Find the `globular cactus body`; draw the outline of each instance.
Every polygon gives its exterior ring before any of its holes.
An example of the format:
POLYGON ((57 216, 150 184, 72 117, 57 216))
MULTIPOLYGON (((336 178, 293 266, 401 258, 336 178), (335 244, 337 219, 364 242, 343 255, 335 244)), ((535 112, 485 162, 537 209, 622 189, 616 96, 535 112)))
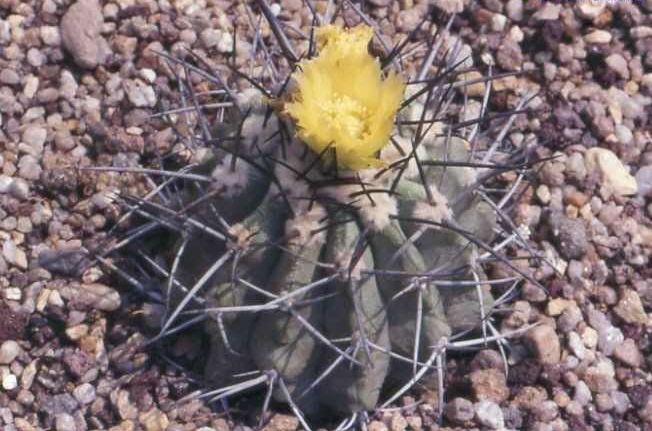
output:
MULTIPOLYGON (((193 172, 210 179, 209 184, 187 180, 173 192, 178 211, 223 235, 208 235, 195 225, 174 238, 169 259, 168 306, 176 312, 165 323, 163 333, 183 311, 205 314, 204 331, 211 342, 204 373, 208 386, 219 388, 249 387, 246 382, 257 372, 267 375, 273 397, 311 415, 330 411, 345 415, 378 407, 384 388, 398 387, 411 379, 449 336, 479 327, 494 303, 477 258, 493 240, 498 224, 495 210, 477 191, 489 162, 480 158, 481 149, 445 127, 423 121, 437 117, 434 101, 441 106, 447 95, 422 83, 408 87, 409 106, 399 112, 390 143, 383 147, 360 137, 364 153, 357 163, 354 149, 338 142, 331 148, 321 135, 354 133, 376 136, 364 129, 370 124, 393 124, 393 112, 370 113, 353 99, 374 98, 347 84, 353 96, 337 96, 325 110, 324 130, 306 130, 305 123, 315 122, 317 114, 301 112, 300 102, 278 99, 292 108, 272 109, 257 89, 248 89, 237 95, 234 124, 218 133, 224 145, 206 151, 193 172), (338 149, 349 166, 339 164, 338 149), (342 129, 331 130, 337 119, 342 129)), ((314 85, 315 75, 307 65, 299 79, 300 87, 314 85)), ((380 66, 358 59, 368 74, 380 66)), ((392 74, 392 91, 403 85, 392 74)), ((387 104, 391 97, 381 96, 378 103, 387 104)), ((342 42, 326 42, 326 47, 342 42)), ((236 392, 226 388, 221 394, 236 392)))
MULTIPOLYGON (((205 371, 206 378, 216 387, 228 386, 242 379, 243 372, 274 370, 304 412, 316 412, 325 408, 344 414, 376 407, 384 384, 404 382, 411 375, 412 363, 391 358, 388 351, 423 364, 441 338, 479 325, 483 308, 490 309, 491 296, 475 286, 437 285, 438 274, 447 274, 447 281, 473 280, 473 272, 483 274, 474 262, 478 248, 460 234, 436 225, 450 220, 487 243, 492 240, 495 211, 473 194, 454 209, 447 205, 474 182, 473 167, 427 167, 428 192, 414 172, 407 172, 391 193, 390 189, 397 173, 380 168, 361 172, 340 171, 336 174, 320 172, 316 156, 296 140, 282 145, 279 138, 272 159, 288 161, 273 165, 275 181, 263 186, 255 175, 241 175, 238 171, 252 169, 239 159, 230 175, 241 176, 267 195, 252 198, 252 185, 240 184, 238 190, 200 204, 195 211, 207 214, 212 205, 218 214, 229 214, 231 239, 219 244, 200 235, 186 245, 176 277, 185 286, 190 286, 229 250, 239 257, 213 275, 201 294, 207 299, 206 312, 213 316, 205 326, 211 345, 205 371), (247 201, 253 209, 247 214, 237 214, 227 206, 247 201), (268 297, 251 289, 252 285, 268 292, 268 297), (249 307, 251 311, 232 312, 230 308, 249 307), (314 184, 327 184, 319 189, 314 184), (347 179, 343 185, 336 180, 347 179)), ((468 161, 470 149, 465 141, 432 136, 425 160, 468 161)), ((251 118, 270 115, 263 106, 248 112, 251 118)), ((220 169, 232 157, 226 154, 219 163, 205 162, 220 169)), ((257 136, 241 135, 247 149, 257 136)), ((274 397, 285 402, 286 394, 277 387, 274 397)), ((220 187, 220 177, 214 175, 216 186, 220 187)))

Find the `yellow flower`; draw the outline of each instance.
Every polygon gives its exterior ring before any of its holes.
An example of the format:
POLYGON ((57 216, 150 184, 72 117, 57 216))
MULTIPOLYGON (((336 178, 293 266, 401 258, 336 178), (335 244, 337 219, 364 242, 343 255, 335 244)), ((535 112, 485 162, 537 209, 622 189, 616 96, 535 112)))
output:
POLYGON ((316 29, 316 37, 319 53, 317 57, 300 62, 299 69, 294 75, 298 89, 293 95, 293 101, 286 105, 286 111, 296 122, 298 135, 314 152, 321 153, 329 146, 334 148, 338 167, 355 170, 378 166, 383 163, 374 156, 388 142, 396 112, 401 102, 404 89, 403 80, 392 72, 383 80, 379 61, 368 53, 367 48, 373 34, 372 28, 363 25, 347 30, 337 26, 329 25, 316 29))

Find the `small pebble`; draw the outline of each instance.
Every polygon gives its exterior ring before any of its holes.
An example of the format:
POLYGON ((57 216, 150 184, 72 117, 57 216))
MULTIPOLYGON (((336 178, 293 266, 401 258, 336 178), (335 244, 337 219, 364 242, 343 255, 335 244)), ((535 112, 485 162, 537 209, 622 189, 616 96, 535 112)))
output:
POLYGON ((533 16, 534 19, 538 21, 547 20, 557 20, 562 8, 562 4, 557 4, 550 2, 544 2, 542 6, 533 16))
POLYGON ((552 230, 552 235, 560 254, 567 259, 578 259, 584 256, 589 247, 589 242, 587 236, 585 224, 581 220, 567 217, 558 211, 552 211, 548 218, 548 223, 552 230))
POLYGON ((27 406, 32 405, 34 402, 35 398, 34 394, 29 391, 22 389, 21 389, 18 394, 16 398, 17 401, 21 404, 27 406))
POLYGON ((637 368, 641 366, 643 359, 642 355, 634 340, 627 338, 614 352, 614 358, 626 365, 633 368, 637 368))
POLYGON ((25 390, 29 390, 31 387, 35 378, 37 371, 38 373, 37 362, 37 358, 28 364, 23 370, 21 377, 21 387, 25 390))
POLYGON ((58 27, 54 26, 41 26, 40 29, 40 35, 42 40, 46 45, 53 46, 59 46, 61 42, 61 36, 58 27))
POLYGON ((636 291, 632 289, 624 289, 618 302, 618 303, 614 309, 615 314, 627 323, 637 325, 646 325, 649 320, 648 316, 644 309, 641 299, 636 291))
POLYGON ((631 76, 628 68, 627 61, 623 58, 621 54, 616 53, 609 56, 605 59, 607 66, 618 74, 622 78, 627 80, 631 76))
POLYGON ((597 348, 598 338, 598 334, 596 330, 590 327, 586 327, 581 335, 584 343, 587 348, 592 349, 597 348))
POLYGON ((46 60, 44 53, 38 49, 34 48, 30 48, 27 52, 27 62, 32 66, 36 68, 43 66, 46 60))
POLYGON ((28 183, 24 179, 20 178, 15 178, 10 182, 8 193, 13 197, 20 200, 26 200, 29 196, 29 192, 30 188, 28 183))
POLYGON ((599 44, 607 44, 611 42, 612 36, 608 31, 602 30, 594 30, 584 36, 584 40, 588 43, 599 44))
POLYGON ((383 422, 376 420, 374 420, 369 423, 367 427, 369 431, 388 431, 388 427, 383 422))
POLYGON ((407 429, 408 425, 407 421, 403 415, 402 413, 398 412, 391 416, 392 417, 389 425, 390 431, 404 431, 407 429))
POLYGON ((609 393, 609 395, 613 403, 614 408, 615 412, 622 415, 630 408, 631 404, 628 396, 626 393, 619 391, 614 391, 609 393))
POLYGON ((594 366, 587 368, 583 380, 591 391, 593 393, 606 393, 615 390, 618 386, 612 375, 604 370, 594 366))
POLYGON ((153 83, 157 76, 155 71, 151 69, 147 68, 144 68, 139 71, 139 75, 149 83, 153 83))
POLYGON ((473 371, 481 369, 488 369, 492 368, 501 370, 504 369, 504 362, 503 358, 499 352, 495 350, 489 349, 481 350, 475 355, 470 364, 470 369, 473 371))
POLYGON ((583 18, 592 19, 599 15, 606 7, 606 2, 598 1, 593 2, 589 1, 581 1, 576 3, 575 3, 578 14, 583 18))
POLYGON ((580 336, 575 332, 570 332, 568 335, 568 346, 570 350, 579 360, 583 360, 586 356, 586 348, 582 341, 580 336))
POLYGON ((20 76, 15 70, 7 68, 3 68, 0 72, 0 82, 7 85, 15 85, 20 84, 21 80, 20 76))
POLYGON ((650 26, 638 26, 630 29, 630 36, 634 39, 642 39, 650 37, 652 37, 652 27, 650 26))
POLYGON ((496 60, 499 66, 508 71, 514 71, 519 70, 523 61, 523 55, 520 46, 513 39, 506 37, 500 46, 496 54, 496 60))
POLYGON ((491 26, 492 30, 496 32, 501 32, 505 29, 507 22, 507 17, 504 15, 499 13, 495 13, 492 17, 491 26))
POLYGON ((601 173, 603 182, 602 186, 607 192, 619 195, 629 195, 636 194, 637 190, 637 184, 635 178, 629 173, 620 160, 614 153, 607 149, 601 148, 591 148, 585 152, 585 158, 586 166, 588 171, 597 171, 601 173))
POLYGON ((598 411, 603 412, 607 412, 613 410, 614 406, 614 402, 612 398, 609 394, 597 394, 595 398, 595 404, 598 411))
POLYGON ((538 198, 543 205, 547 205, 550 201, 551 196, 550 191, 550 190, 547 185, 543 184, 537 188, 536 193, 538 198))
POLYGON ((20 158, 18 165, 19 170, 18 172, 21 177, 27 180, 35 181, 39 179, 42 169, 38 159, 30 154, 26 154, 20 158))
POLYGON ((545 324, 541 324, 529 330, 525 335, 525 340, 537 359, 544 363, 556 363, 560 361, 561 355, 561 348, 559 339, 553 327, 545 324))
POLYGON ((18 384, 17 377, 13 374, 8 374, 3 377, 2 382, 2 388, 7 391, 10 391, 16 388, 17 388, 18 384))
POLYGON ((567 308, 571 307, 576 306, 575 301, 562 298, 556 298, 549 301, 546 308, 546 314, 553 317, 561 315, 567 308))
POLYGON ((553 401, 547 400, 536 405, 532 411, 536 419, 544 423, 550 422, 557 417, 559 413, 557 404, 553 401))
POLYGON ((104 62, 107 56, 107 50, 106 41, 102 38, 101 33, 103 21, 102 11, 98 0, 79 0, 70 6, 62 18, 60 23, 61 41, 63 45, 71 54, 78 66, 88 69, 93 69, 99 64, 104 62))
POLYGON ((472 392, 476 400, 481 401, 491 401, 499 403, 503 402, 509 398, 510 391, 506 381, 505 375, 503 370, 495 369, 482 369, 474 371, 469 374, 469 378, 472 392))
POLYGON ((55 422, 55 427, 57 431, 76 431, 77 427, 74 418, 70 414, 66 413, 60 413, 56 415, 55 422))
POLYGON ((636 180, 639 195, 646 197, 652 197, 652 165, 647 165, 649 166, 644 166, 639 169, 635 176, 635 182, 636 180))
POLYGON ((482 425, 494 429, 501 429, 505 427, 503 413, 498 404, 491 401, 480 401, 474 405, 475 413, 477 421, 482 425))
POLYGON ((624 336, 621 330, 614 326, 609 326, 598 332, 598 349, 606 355, 609 356, 621 345, 624 340, 624 336))
POLYGON ((77 92, 78 86, 74 76, 71 72, 67 70, 63 70, 60 79, 60 89, 59 87, 61 97, 69 101, 73 100, 77 92))
POLYGON ((14 361, 14 360, 20 352, 20 348, 17 342, 13 340, 7 340, 0 345, 0 364, 9 364, 14 361))
POLYGON ((505 9, 508 17, 512 20, 517 22, 523 19, 523 0, 508 0, 505 5, 505 9))
POLYGON ((8 193, 13 180, 12 177, 5 175, 0 174, 0 194, 4 194, 8 193))
POLYGON ((208 49, 215 47, 219 43, 221 39, 221 31, 211 28, 207 28, 200 33, 200 39, 204 47, 208 49))
POLYGON ((47 136, 47 130, 42 127, 34 125, 30 125, 24 130, 22 137, 23 142, 32 148, 34 152, 33 154, 38 155, 42 153, 44 144, 46 140, 47 136))
POLYGON ((156 94, 152 86, 145 84, 142 80, 138 79, 134 80, 130 80, 124 81, 124 85, 125 91, 130 102, 136 107, 151 107, 155 106, 157 99, 156 94))
POLYGON ((475 413, 473 403, 463 398, 458 397, 448 402, 444 407, 444 414, 446 418, 455 423, 462 424, 469 421, 473 419, 475 413))
MULTIPOLYGON (((4 298, 7 300, 16 301, 20 301, 22 298, 22 292, 20 288, 13 288, 9 287, 11 288, 6 288, 4 291, 4 298)), ((2 362, 1 358, 0 360, 0 364, 2 362)), ((0 348, 0 353, 1 351, 1 346, 0 348)))
POLYGON ((575 386, 574 395, 574 400, 582 406, 586 406, 592 399, 591 391, 583 380, 579 380, 575 386))
MULTIPOLYGON (((577 326, 583 319, 582 313, 579 307, 575 306, 566 308, 557 320, 558 329, 562 332, 566 333, 574 330, 577 326)), ((583 339, 583 341, 586 347, 586 344, 583 339)))
POLYGON ((169 424, 169 420, 166 414, 157 408, 155 407, 148 411, 140 413, 138 418, 141 425, 144 427, 145 431, 166 431, 169 424))
POLYGON ((25 253, 21 248, 17 247, 15 243, 11 240, 5 240, 2 247, 2 254, 4 258, 7 262, 12 264, 22 269, 27 269, 27 258, 25 253))
POLYGON ((615 132, 616 136, 622 145, 630 145, 634 138, 632 131, 629 128, 622 124, 617 124, 615 127, 615 132))

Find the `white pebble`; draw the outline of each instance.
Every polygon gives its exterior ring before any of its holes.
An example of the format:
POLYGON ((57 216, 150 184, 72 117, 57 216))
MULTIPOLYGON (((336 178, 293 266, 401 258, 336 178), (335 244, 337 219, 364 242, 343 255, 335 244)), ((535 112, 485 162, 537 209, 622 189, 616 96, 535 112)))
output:
POLYGON ((55 427, 57 431, 74 431, 77 429, 74 418, 70 414, 66 413, 60 413, 56 415, 55 423, 55 427))
POLYGON ((96 392, 94 387, 89 383, 83 383, 76 387, 73 391, 73 396, 82 404, 88 404, 94 401, 96 397, 96 392))
POLYGON ((14 361, 14 360, 18 355, 20 351, 20 348, 17 342, 13 340, 7 340, 0 345, 0 364, 9 364, 14 361))
POLYGON ((23 94, 28 98, 32 98, 35 94, 38 89, 39 85, 39 80, 36 76, 29 74, 25 79, 25 83, 23 89, 23 94))
POLYGON ((607 31, 603 30, 595 30, 583 36, 586 43, 601 44, 606 44, 610 42, 612 38, 612 34, 607 31))
POLYGON ((6 300, 19 301, 22 299, 22 290, 16 287, 9 287, 4 290, 4 296, 6 300))
POLYGON ((476 417, 479 423, 487 427, 494 429, 502 429, 504 426, 504 420, 503 413, 499 405, 491 401, 480 401, 474 405, 476 417))
POLYGON ((155 91, 151 86, 147 85, 140 79, 130 80, 124 82, 125 89, 129 100, 136 107, 151 107, 155 106, 157 100, 155 91))
POLYGON ((18 386, 17 377, 13 374, 8 374, 3 377, 2 382, 2 387, 7 391, 13 390, 14 389, 18 386))
POLYGON ((60 33, 58 27, 54 26, 42 26, 40 29, 41 38, 46 45, 52 46, 56 46, 60 45, 61 41, 60 33))
POLYGON ((524 34, 520 27, 516 25, 511 27, 509 34, 512 39, 513 40, 518 43, 522 42, 524 39, 524 34))
POLYGON ((0 194, 4 194, 9 192, 10 187, 13 180, 12 178, 6 175, 0 175, 0 194))
POLYGON ((148 68, 144 68, 139 71, 140 76, 144 79, 149 83, 153 83, 157 76, 155 71, 151 69, 148 68))
POLYGON ((630 32, 630 36, 634 39, 643 39, 648 37, 652 37, 652 27, 648 26, 639 26, 631 28, 630 32))
POLYGON ((217 45, 217 50, 222 53, 230 53, 233 47, 233 37, 230 33, 226 32, 221 32, 222 34, 220 39, 217 45))
POLYGON ((21 200, 26 200, 29 196, 29 185, 24 179, 20 178, 13 178, 8 188, 8 193, 15 198, 21 200))
POLYGON ((492 23, 491 21, 492 30, 497 32, 501 32, 503 31, 505 27, 507 22, 507 18, 506 16, 502 14, 497 13, 492 16, 492 23))

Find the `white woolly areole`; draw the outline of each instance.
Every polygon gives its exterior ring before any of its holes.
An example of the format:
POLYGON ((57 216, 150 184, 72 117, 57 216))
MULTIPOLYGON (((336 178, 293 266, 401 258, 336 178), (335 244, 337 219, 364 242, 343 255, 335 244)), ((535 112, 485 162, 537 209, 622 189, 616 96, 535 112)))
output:
POLYGON ((398 206, 396 199, 388 193, 375 193, 372 195, 373 203, 365 196, 361 196, 361 199, 354 204, 358 210, 363 223, 368 227, 375 231, 382 231, 390 222, 390 216, 396 214, 398 206))
POLYGON ((262 110, 265 106, 265 101, 264 96, 261 91, 256 88, 252 87, 239 92, 235 96, 235 101, 237 105, 242 111, 246 111, 250 109, 253 111, 258 111, 262 110))
POLYGON ((280 138, 279 131, 279 124, 278 119, 274 113, 270 114, 265 122, 265 112, 252 112, 244 119, 241 132, 241 140, 248 152, 255 154, 259 153, 255 148, 256 144, 261 151, 265 153, 267 148, 273 147, 272 140, 280 138))
MULTIPOLYGON (((394 142, 388 143, 381 151, 381 159, 388 165, 390 165, 409 156, 412 151, 412 141, 411 137, 396 136, 392 138, 394 142), (396 147, 400 147, 401 151, 396 147)), ((404 178, 411 179, 415 179, 419 177, 419 172, 417 163, 414 157, 411 157, 408 163, 407 167, 403 173, 404 178)), ((423 145, 420 145, 415 152, 419 160, 424 160, 428 157, 425 149, 423 145)), ((402 169, 403 165, 400 164, 395 167, 396 170, 402 169)))
POLYGON ((375 179, 375 175, 379 172, 376 168, 354 172, 350 174, 344 173, 343 177, 352 176, 356 173, 359 175, 360 179, 365 185, 364 187, 358 184, 339 185, 325 188, 324 191, 328 196, 343 204, 353 206, 358 212, 365 226, 375 231, 379 231, 385 228, 390 222, 390 215, 396 214, 398 205, 396 199, 387 192, 372 192, 367 195, 364 191, 385 189, 389 191, 389 176, 385 175, 375 179))
POLYGON ((221 190, 223 195, 227 197, 232 197, 242 192, 248 183, 252 168, 245 162, 241 160, 236 160, 235 167, 232 171, 231 169, 231 158, 229 155, 217 165, 211 174, 211 177, 215 180, 211 187, 221 190))
POLYGON ((414 218, 431 221, 437 223, 452 219, 452 211, 449 206, 447 197, 441 193, 439 191, 435 185, 429 187, 430 193, 432 197, 432 203, 425 201, 416 202, 413 211, 414 218))
POLYGON ((289 242, 305 246, 316 244, 321 244, 325 243, 326 237, 326 231, 323 227, 322 223, 325 219, 326 213, 323 207, 317 203, 313 202, 312 207, 301 213, 295 214, 295 217, 287 220, 285 226, 285 232, 289 242))

